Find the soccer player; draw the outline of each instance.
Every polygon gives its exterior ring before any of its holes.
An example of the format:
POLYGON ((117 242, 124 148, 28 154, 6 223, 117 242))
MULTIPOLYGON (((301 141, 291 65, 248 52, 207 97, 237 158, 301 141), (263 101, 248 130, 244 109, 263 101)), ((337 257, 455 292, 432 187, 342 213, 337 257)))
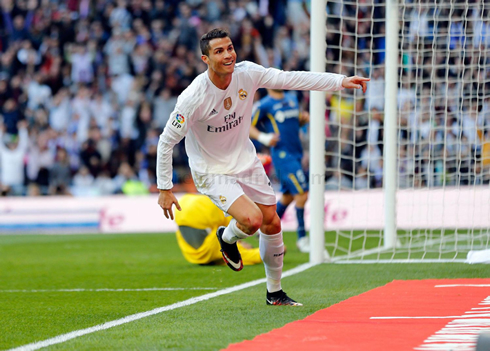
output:
POLYGON ((276 89, 267 89, 268 95, 259 101, 255 106, 252 115, 252 124, 250 128, 250 137, 271 148, 272 161, 281 185, 281 197, 277 204, 277 215, 282 218, 287 208, 294 199, 298 225, 297 230, 297 247, 302 252, 309 252, 309 241, 306 235, 304 220, 304 209, 308 196, 308 181, 301 164, 303 153, 299 132, 300 127, 309 121, 309 116, 307 112, 300 113, 298 101, 294 93, 286 93, 282 90, 276 89))
POLYGON ((346 88, 366 89, 366 83, 369 79, 356 76, 348 77, 336 74, 305 72, 286 72, 271 68, 267 69, 251 62, 236 63, 237 56, 228 32, 217 27, 200 38, 201 57, 208 67, 207 71, 201 74, 182 92, 159 140, 157 160, 157 186, 160 191, 158 202, 167 218, 174 219, 172 205, 181 211, 181 206, 172 191, 172 149, 184 137, 192 175, 197 190, 211 199, 219 208, 233 217, 228 226, 219 228, 217 232, 224 260, 232 270, 239 271, 244 267, 236 242, 260 231, 259 250, 265 267, 267 288, 266 303, 272 305, 302 306, 283 292, 281 283, 284 249, 280 219, 276 212, 276 197, 249 136, 254 93, 260 88, 306 90, 339 90, 346 88))
MULTIPOLYGON (((229 224, 231 217, 225 217, 224 212, 214 205, 213 203, 207 196, 198 194, 185 194, 178 200, 183 210, 175 212, 175 221, 178 226, 176 233, 177 241, 184 257, 190 263, 203 265, 223 263, 222 255, 220 251, 220 245, 216 235, 218 228, 229 224)), ((246 243, 237 242, 242 259, 244 265, 254 265, 262 262, 258 248, 253 248, 246 243)))

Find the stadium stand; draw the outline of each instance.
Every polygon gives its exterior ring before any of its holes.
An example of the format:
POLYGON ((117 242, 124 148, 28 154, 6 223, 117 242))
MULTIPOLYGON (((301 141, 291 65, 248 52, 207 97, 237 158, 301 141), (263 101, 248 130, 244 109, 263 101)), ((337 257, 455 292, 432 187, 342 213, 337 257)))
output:
MULTIPOLYGON (((141 189, 142 184, 150 192, 156 192, 155 165, 158 138, 179 95, 195 77, 206 68, 200 57, 198 41, 201 34, 215 27, 225 27, 230 30, 239 60, 250 60, 265 66, 291 70, 309 70, 309 33, 308 2, 297 0, 282 1, 162 0, 2 0, 0 23, 0 92, 2 137, 0 141, 0 182, 2 195, 98 195, 124 193, 126 189, 141 189), (24 167, 23 174, 12 178, 12 157, 24 167), (20 142, 22 124, 27 124, 29 138, 27 149, 20 142)), ((370 188, 382 186, 382 150, 383 98, 369 94, 361 100, 333 94, 327 96, 327 184, 329 189, 340 187, 370 188), (365 173, 368 167, 372 171, 354 183, 351 175, 365 173), (343 128, 339 139, 339 123, 351 124, 353 128, 343 128), (373 141, 368 149, 368 137, 373 141)), ((462 128, 464 141, 465 122, 474 114, 485 113, 477 122, 489 126, 487 98, 479 105, 469 103, 474 96, 472 90, 464 93, 465 100, 454 98, 450 107, 452 128, 435 128, 435 135, 427 133, 426 118, 408 132, 401 131, 401 144, 412 145, 415 139, 418 147, 405 147, 406 157, 417 158, 417 179, 399 179, 423 187, 438 182, 425 167, 423 154, 429 153, 448 153, 450 162, 446 163, 446 184, 489 183, 489 175, 472 180, 470 169, 482 166, 478 161, 482 152, 482 143, 468 139, 467 148, 462 150, 458 136, 438 134, 462 128), (426 138, 442 138, 447 140, 434 150, 427 150, 426 138)), ((384 6, 375 6, 374 21, 355 28, 360 34, 356 38, 338 35, 338 29, 327 34, 327 62, 342 62, 341 67, 327 64, 327 71, 349 75, 356 74, 372 77, 371 90, 383 90, 384 33, 384 6), (353 55, 354 49, 368 46, 376 55, 373 70, 370 61, 353 55), (349 72, 350 67, 362 67, 361 72, 349 72)), ((182 142, 174 151, 174 183, 184 191, 193 189, 182 142)), ((410 123, 410 104, 424 104, 423 99, 415 94, 415 85, 408 83, 400 86, 399 103, 407 107, 406 124, 410 123)), ((456 85, 464 63, 454 62, 449 71, 437 70, 436 75, 455 77, 453 86, 438 85, 435 89, 446 89, 449 95, 460 91, 456 85)), ((331 13, 348 13, 355 6, 331 3, 326 10, 331 13)), ((356 7, 351 15, 360 18, 371 16, 372 5, 356 7)), ((463 34, 450 27, 454 51, 460 50, 463 34)), ((404 25, 410 30, 410 22, 421 19, 406 12, 404 25)), ((345 32, 353 32, 355 24, 344 20, 345 32)), ((308 94, 299 94, 304 109, 308 104, 308 94)), ((436 115, 449 113, 436 104, 436 115)), ((423 77, 432 72, 410 72, 423 77)), ((444 123, 444 118, 435 118, 436 123, 444 123)), ((400 162, 401 168, 414 162, 400 162)), ((482 66, 489 74, 486 61, 482 66)), ((487 161, 482 167, 490 167, 487 161)))

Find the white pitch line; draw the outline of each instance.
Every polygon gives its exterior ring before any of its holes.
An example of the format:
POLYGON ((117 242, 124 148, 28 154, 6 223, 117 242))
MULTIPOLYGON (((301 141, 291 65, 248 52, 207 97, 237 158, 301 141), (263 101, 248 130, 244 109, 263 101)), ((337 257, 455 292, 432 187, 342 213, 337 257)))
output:
POLYGON ((448 287, 490 287, 490 284, 449 284, 447 285, 438 285, 434 286, 437 288, 448 287))
POLYGON ((474 319, 479 317, 483 317, 486 318, 490 317, 490 314, 483 314, 479 313, 478 315, 471 315, 449 316, 397 316, 375 317, 370 317, 370 319, 381 319, 385 320, 394 319, 466 319, 466 318, 470 319, 474 319))
POLYGON ((379 319, 383 320, 396 319, 447 319, 466 318, 476 318, 473 316, 411 316, 413 317, 407 316, 387 316, 385 317, 370 317, 370 319, 379 319))
POLYGON ((0 293, 26 293, 49 292, 128 292, 137 291, 135 292, 142 291, 170 291, 193 290, 216 290, 219 288, 211 287, 205 287, 185 288, 181 288, 177 287, 175 288, 151 288, 131 289, 127 288, 115 289, 106 288, 92 289, 51 289, 23 290, 0 290, 0 293))
MULTIPOLYGON (((72 339, 88 334, 107 329, 124 324, 128 323, 147 317, 182 307, 188 306, 206 300, 238 291, 266 282, 265 278, 264 278, 220 290, 166 306, 165 306, 148 311, 127 316, 123 318, 108 322, 88 328, 79 330, 64 334, 48 339, 28 344, 8 350, 6 351, 31 351, 36 350, 53 345, 65 342, 72 339)), ((288 277, 304 271, 314 266, 316 264, 306 263, 283 273, 282 277, 288 277)))

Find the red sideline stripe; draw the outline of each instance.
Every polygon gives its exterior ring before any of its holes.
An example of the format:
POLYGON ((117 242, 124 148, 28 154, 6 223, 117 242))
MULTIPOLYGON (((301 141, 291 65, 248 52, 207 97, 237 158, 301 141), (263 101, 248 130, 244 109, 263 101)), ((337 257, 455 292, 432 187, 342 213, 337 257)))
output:
MULTIPOLYGON (((490 284, 490 279, 445 279, 443 280, 395 281, 321 310, 302 320, 293 322, 265 334, 257 336, 252 340, 230 345, 226 350, 232 351, 245 350, 276 350, 280 351, 295 350, 344 350, 348 351, 413 350, 421 345, 429 337, 456 318, 434 319, 371 319, 371 317, 382 317, 405 316, 409 317, 446 316, 461 316, 475 307, 490 295, 490 287, 436 287, 436 285, 463 284, 490 284)), ((271 314, 273 308, 290 308, 288 307, 271 307, 271 314)))

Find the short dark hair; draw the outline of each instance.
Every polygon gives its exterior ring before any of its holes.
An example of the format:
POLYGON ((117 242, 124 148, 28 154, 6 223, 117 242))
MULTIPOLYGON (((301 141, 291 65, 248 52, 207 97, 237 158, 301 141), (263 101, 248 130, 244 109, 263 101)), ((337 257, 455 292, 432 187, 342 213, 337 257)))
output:
POLYGON ((202 54, 208 56, 210 47, 209 42, 212 40, 217 38, 221 38, 230 37, 230 35, 228 31, 224 29, 220 28, 215 28, 208 32, 203 35, 200 40, 200 47, 202 54))

